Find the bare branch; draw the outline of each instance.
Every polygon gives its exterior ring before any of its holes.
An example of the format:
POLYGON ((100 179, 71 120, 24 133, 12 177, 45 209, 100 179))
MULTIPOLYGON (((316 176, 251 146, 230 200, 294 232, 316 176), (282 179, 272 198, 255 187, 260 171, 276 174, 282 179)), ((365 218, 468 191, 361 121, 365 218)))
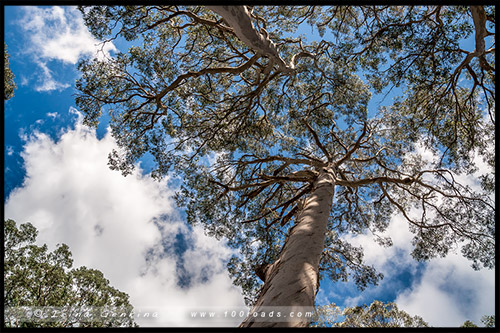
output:
POLYGON ((376 183, 395 183, 407 185, 414 183, 416 179, 410 177, 402 178, 398 178, 383 176, 375 177, 356 180, 336 179, 335 181, 337 185, 348 186, 352 188, 361 186, 370 185, 376 183))
POLYGON ((312 183, 316 178, 318 176, 318 172, 317 171, 309 170, 303 170, 295 172, 294 172, 285 176, 275 176, 263 175, 259 176, 263 179, 269 180, 284 181, 291 181, 310 182, 312 183))
POLYGON ((362 132, 355 143, 350 148, 349 146, 348 150, 344 156, 333 164, 337 167, 338 167, 343 163, 348 160, 349 160, 352 154, 356 151, 357 151, 361 144, 362 140, 365 136, 368 128, 367 122, 364 122, 364 124, 362 132))
POLYGON ((183 81, 188 78, 201 76, 207 74, 219 74, 224 73, 235 74, 239 74, 252 66, 259 59, 260 55, 256 54, 245 63, 237 67, 230 67, 210 68, 206 68, 201 70, 197 72, 190 72, 183 74, 179 76, 168 86, 163 89, 156 97, 157 100, 160 100, 169 92, 180 86, 183 81))
POLYGON ((326 148, 324 147, 319 138, 317 133, 316 132, 305 119, 301 119, 303 123, 304 123, 308 130, 312 135, 317 146, 321 149, 328 161, 329 162, 331 162, 332 158, 330 154, 326 148))
MULTIPOLYGON (((249 155, 245 155, 241 158, 250 157, 255 157, 252 161, 245 161, 241 159, 238 163, 240 163, 243 165, 249 164, 262 163, 276 161, 280 161, 285 162, 289 164, 303 164, 315 167, 321 167, 326 166, 326 164, 317 160, 312 158, 308 159, 292 158, 280 156, 271 156, 263 158, 259 158, 249 155)), ((301 154, 304 155, 306 154, 301 154)))
POLYGON ((259 183, 253 183, 245 184, 238 186, 236 186, 232 187, 209 178, 209 182, 213 183, 229 191, 237 191, 245 189, 254 187, 267 186, 269 185, 277 182, 277 180, 272 179, 259 183))

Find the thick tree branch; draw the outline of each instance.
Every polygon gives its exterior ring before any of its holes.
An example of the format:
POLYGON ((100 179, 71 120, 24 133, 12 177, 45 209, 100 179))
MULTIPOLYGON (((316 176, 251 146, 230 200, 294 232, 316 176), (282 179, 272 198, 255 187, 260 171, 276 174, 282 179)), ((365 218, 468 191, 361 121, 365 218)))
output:
POLYGON ((223 188, 228 191, 236 191, 243 190, 248 188, 257 187, 267 186, 277 182, 279 180, 271 179, 263 182, 251 183, 241 185, 232 187, 209 178, 209 182, 213 183, 223 188))
POLYGON ((486 28, 487 17, 483 6, 471 6, 470 10, 473 20, 475 28, 475 51, 472 53, 476 54, 480 61, 480 65, 482 69, 490 71, 495 69, 490 65, 489 65, 484 56, 486 52, 485 49, 485 39, 489 34, 486 28))
POLYGON ((289 164, 302 164, 320 168, 326 166, 326 164, 316 159, 310 159, 292 158, 280 156, 276 155, 263 158, 258 158, 254 156, 250 155, 245 155, 236 163, 239 164, 246 165, 250 164, 263 163, 275 161, 280 161, 285 162, 289 164), (248 157, 253 157, 253 159, 248 161, 242 159, 248 157))
POLYGON ((397 178, 385 176, 381 176, 379 177, 375 177, 356 180, 336 179, 336 184, 353 188, 361 186, 370 185, 376 183, 395 183, 407 185, 412 184, 416 180, 409 177, 401 178, 397 178))
POLYGON ((482 6, 471 6, 470 11, 473 19, 475 30, 475 50, 478 54, 482 54, 485 50, 485 42, 484 38, 488 35, 486 28, 486 14, 482 6))
POLYGON ((265 72, 268 73, 274 64, 277 64, 281 72, 286 73, 294 72, 297 59, 301 57, 315 57, 310 52, 302 51, 292 56, 291 64, 287 64, 281 57, 275 43, 269 37, 269 33, 265 30, 265 26, 258 31, 251 21, 252 14, 248 11, 247 6, 206 6, 211 10, 220 15, 229 25, 233 30, 234 34, 246 45, 257 53, 267 57, 271 60, 265 72))
POLYGON ((308 170, 303 170, 295 172, 294 172, 284 176, 271 176, 262 174, 260 177, 263 179, 269 180, 273 180, 282 182, 287 181, 312 182, 310 183, 312 183, 318 175, 318 171, 308 170))
POLYGON ((251 22, 251 16, 246 7, 247 6, 206 6, 210 9, 221 16, 229 25, 233 30, 235 34, 240 40, 257 53, 268 57, 274 60, 278 65, 282 71, 289 71, 291 70, 280 56, 276 46, 269 38, 267 33, 263 28, 260 33, 251 22))
POLYGON ((260 55, 256 54, 245 63, 237 67, 230 67, 210 68, 206 68, 201 70, 197 72, 190 72, 183 74, 179 76, 169 85, 162 90, 156 97, 157 100, 160 100, 169 92, 180 86, 183 81, 189 78, 196 77, 203 75, 210 74, 216 74, 227 73, 236 75, 241 73, 252 66, 259 59, 260 55))

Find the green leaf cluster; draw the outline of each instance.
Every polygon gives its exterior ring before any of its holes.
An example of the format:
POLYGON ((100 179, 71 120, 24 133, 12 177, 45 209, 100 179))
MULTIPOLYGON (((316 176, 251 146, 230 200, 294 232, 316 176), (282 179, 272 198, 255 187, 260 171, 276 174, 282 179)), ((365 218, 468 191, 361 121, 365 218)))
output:
POLYGON ((72 268, 73 262, 72 255, 67 245, 61 243, 54 251, 49 252, 46 244, 39 246, 35 244, 38 231, 31 223, 26 223, 16 226, 16 222, 12 220, 4 220, 4 305, 7 310, 16 311, 25 307, 45 309, 68 309, 63 313, 55 315, 54 319, 42 320, 6 315, 4 319, 4 327, 128 327, 136 325, 130 314, 133 308, 129 302, 129 295, 109 285, 109 282, 100 271, 83 266, 78 268, 72 268), (107 317, 96 316, 95 320, 80 320, 78 316, 72 316, 70 311, 78 311, 91 308, 108 309, 107 317))
POLYGON ((413 327, 429 327, 428 323, 423 320, 420 316, 412 316, 404 311, 399 309, 396 304, 391 302, 385 303, 375 300, 369 305, 346 307, 342 310, 333 303, 323 306, 317 308, 316 313, 316 317, 312 325, 314 327, 325 327, 323 326, 334 327, 353 328, 360 327, 368 328, 413 327))
POLYGON ((4 100, 8 100, 14 96, 14 91, 17 87, 14 81, 14 76, 10 68, 9 61, 10 56, 7 50, 7 46, 4 42, 4 100))

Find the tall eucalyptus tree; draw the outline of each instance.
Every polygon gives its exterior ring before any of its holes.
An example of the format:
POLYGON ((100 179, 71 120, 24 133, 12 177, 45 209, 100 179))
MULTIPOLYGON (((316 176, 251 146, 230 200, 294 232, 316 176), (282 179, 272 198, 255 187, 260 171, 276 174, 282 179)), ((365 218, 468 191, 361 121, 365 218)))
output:
MULTIPOLYGON (((390 239, 381 236, 395 211, 401 213, 414 233, 415 259, 428 259, 460 247, 475 267, 494 267, 494 203, 489 195, 494 190, 494 176, 484 176, 482 188, 472 188, 458 181, 460 172, 473 170, 475 152, 487 159, 493 169, 494 155, 488 145, 494 134, 494 46, 488 42, 495 16, 493 8, 428 6, 416 7, 338 6, 328 7, 242 6, 198 7, 182 6, 80 7, 87 25, 94 35, 108 42, 122 38, 132 44, 127 51, 105 60, 89 59, 78 64, 83 76, 77 83, 77 101, 88 125, 96 125, 103 110, 110 112, 112 132, 122 150, 110 153, 110 167, 129 174, 138 158, 151 153, 156 163, 152 175, 159 178, 174 169, 185 178, 177 200, 186 210, 189 223, 202 223, 210 235, 227 238, 230 245, 241 250, 241 256, 233 258, 228 266, 236 284, 242 287, 255 312, 283 306, 293 312, 312 308, 321 278, 327 276, 336 281, 352 277, 361 289, 383 277, 364 262, 362 248, 356 248, 343 239, 344 234, 371 231, 382 244, 391 245, 390 239), (391 106, 368 110, 371 95, 396 87, 405 90, 391 106), (475 51, 464 51, 459 41, 475 34, 475 51), (419 152, 420 143, 439 157, 428 161, 419 152), (305 36, 312 28, 321 37, 305 36)), ((306 326, 310 319, 263 321, 250 315, 241 326, 306 326)))

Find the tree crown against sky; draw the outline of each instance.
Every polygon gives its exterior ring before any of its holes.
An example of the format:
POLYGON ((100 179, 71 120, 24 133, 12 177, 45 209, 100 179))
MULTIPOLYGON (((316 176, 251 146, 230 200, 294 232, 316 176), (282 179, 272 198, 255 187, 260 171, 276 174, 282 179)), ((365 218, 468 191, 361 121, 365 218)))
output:
POLYGON ((14 76, 10 68, 9 61, 9 55, 6 44, 4 44, 4 100, 7 100, 13 97, 14 93, 15 88, 16 90, 16 85, 14 81, 14 76))
POLYGON ((73 262, 72 255, 67 245, 60 243, 54 251, 49 252, 46 244, 38 247, 35 242, 39 231, 30 223, 26 223, 16 226, 16 222, 12 220, 5 220, 4 225, 4 304, 7 312, 4 319, 4 326, 9 327, 127 327, 135 325, 134 320, 128 315, 132 308, 127 294, 110 286, 108 281, 100 271, 86 267, 72 268, 73 262), (43 307, 50 318, 46 320, 42 318, 29 318, 24 311, 26 307, 36 308, 43 307), (77 314, 83 309, 98 309, 93 321, 89 319, 81 320, 77 314), (99 316, 106 312, 106 317, 99 316), (121 317, 122 313, 128 316, 121 317), (62 309, 66 307, 67 311, 62 309))
POLYGON ((127 174, 139 158, 150 153, 156 162, 153 176, 160 177, 174 169, 183 174, 185 182, 178 196, 179 203, 187 208, 188 222, 205 224, 210 235, 228 238, 230 244, 241 249, 242 256, 230 262, 230 271, 250 300, 254 300, 260 283, 253 272, 265 277, 260 265, 272 262, 278 257, 296 217, 322 169, 333 168, 337 187, 320 266, 320 276, 327 275, 335 281, 348 279, 350 273, 361 289, 381 278, 373 268, 363 264, 363 251, 342 240, 342 235, 370 230, 381 243, 389 245, 391 240, 377 235, 385 230, 394 211, 402 213, 414 234, 415 258, 428 259, 460 247, 476 268, 494 266, 494 206, 488 194, 493 191, 494 177, 487 174, 482 180, 482 192, 460 183, 458 174, 473 171, 476 152, 494 168, 494 155, 489 146, 493 138, 494 120, 494 48, 486 41, 494 33, 494 7, 446 7, 442 6, 402 7, 345 6, 337 7, 268 7, 252 6, 241 20, 220 19, 217 8, 171 6, 107 7, 82 7, 85 22, 96 37, 110 41, 121 37, 131 43, 129 50, 106 60, 85 60, 78 65, 83 75, 77 83, 77 103, 84 113, 87 124, 96 125, 103 110, 110 112, 112 133, 123 150, 110 154, 110 166, 127 174), (371 95, 396 88, 404 90, 391 106, 381 108, 377 111, 367 109, 371 95), (320 36, 317 40, 299 34, 302 27, 318 29, 320 36), (464 50, 459 42, 474 35, 475 50, 464 50))
POLYGON ((347 307, 343 310, 334 304, 329 304, 318 308, 317 315, 314 322, 314 327, 322 327, 326 326, 337 327, 368 327, 372 328, 379 327, 429 327, 428 323, 423 320, 420 316, 413 316, 399 309, 396 304, 391 302, 385 303, 379 301, 375 301, 367 306, 366 304, 361 306, 347 307))
MULTIPOLYGON (((420 6, 416 7, 365 7, 361 6, 313 7, 252 7, 254 27, 265 32, 269 42, 281 53, 277 56, 262 56, 244 43, 210 10, 202 6, 194 7, 103 7, 84 9, 87 24, 96 37, 111 40, 121 37, 134 43, 129 52, 118 54, 112 62, 82 62, 81 67, 86 76, 78 83, 83 94, 77 99, 87 114, 86 121, 95 125, 103 105, 112 105, 111 113, 122 126, 119 130, 135 148, 127 152, 127 161, 133 160, 156 145, 162 133, 179 138, 176 148, 183 148, 188 141, 202 155, 209 148, 219 147, 224 133, 236 134, 254 120, 249 116, 264 117, 260 124, 269 119, 266 110, 276 107, 275 114, 289 107, 284 101, 295 100, 309 105, 330 103, 339 96, 320 94, 314 98, 298 82, 316 81, 317 90, 339 86, 357 70, 365 71, 370 88, 377 92, 396 86, 404 88, 406 98, 393 106, 400 110, 402 125, 413 133, 425 133, 443 147, 449 162, 471 158, 470 150, 481 144, 481 129, 476 122, 483 109, 487 109, 489 117, 494 121, 494 47, 486 49, 495 19, 493 7, 487 7, 475 15, 465 7, 420 6), (312 28, 331 33, 327 38, 315 40, 296 35, 312 28), (475 34, 475 51, 463 49, 459 43, 475 34), (282 103, 267 105, 260 96, 278 97, 286 93, 282 103), (286 70, 271 70, 276 62, 288 63, 286 70), (182 112, 187 108, 210 116, 197 121, 196 112, 182 112), (111 80, 105 84, 100 79, 104 75, 111 80), (235 127, 227 132, 228 123, 235 127), (290 95, 290 86, 297 95, 290 95), (439 112, 443 107, 450 111, 439 112)), ((167 161, 157 151, 158 173, 168 171, 167 161)), ((225 145, 233 149, 238 145, 235 134, 225 145)), ((343 112, 355 120, 357 108, 343 112)), ((363 99, 351 99, 351 103, 363 103, 363 99)), ((339 93, 359 93, 351 89, 339 93)), ((367 90, 362 96, 370 98, 367 90)))

